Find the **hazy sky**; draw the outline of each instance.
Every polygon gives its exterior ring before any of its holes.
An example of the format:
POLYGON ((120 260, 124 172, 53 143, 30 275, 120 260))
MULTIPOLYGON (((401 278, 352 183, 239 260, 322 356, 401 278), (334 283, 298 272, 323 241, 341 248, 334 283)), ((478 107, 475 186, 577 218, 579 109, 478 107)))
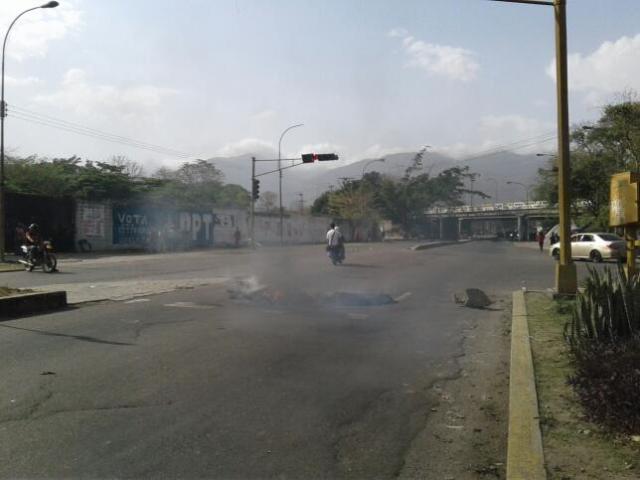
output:
MULTIPOLYGON (((14 26, 7 45, 5 97, 10 109, 6 124, 6 145, 13 155, 78 156, 99 161, 120 154, 145 164, 149 171, 159 165, 176 165, 184 160, 179 155, 136 148, 103 140, 105 132, 203 158, 251 153, 263 156, 275 155, 280 133, 290 125, 303 122, 306 126, 290 131, 282 142, 286 156, 311 151, 337 151, 346 162, 393 152, 417 150, 426 143, 441 152, 463 156, 518 140, 531 151, 553 151, 555 127, 554 38, 553 10, 549 7, 498 3, 482 0, 63 0, 60 7, 26 13, 14 26), (82 126, 100 138, 74 133, 82 126)), ((571 107, 572 123, 596 119, 602 106, 627 89, 640 90, 640 7, 638 0, 568 0, 571 107)), ((40 3, 29 0, 0 0, 0 32, 1 36, 17 13, 40 3)))

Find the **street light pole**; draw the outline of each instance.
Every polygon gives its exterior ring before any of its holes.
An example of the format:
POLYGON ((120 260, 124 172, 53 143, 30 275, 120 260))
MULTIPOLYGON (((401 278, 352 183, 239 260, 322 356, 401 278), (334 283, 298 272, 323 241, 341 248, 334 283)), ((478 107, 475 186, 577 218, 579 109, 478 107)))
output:
POLYGON ((31 11, 43 8, 55 8, 60 4, 56 1, 51 1, 43 5, 25 10, 15 17, 9 26, 3 40, 1 65, 0 96, 0 261, 5 262, 5 239, 6 229, 5 220, 6 216, 5 209, 5 167, 4 138, 4 120, 7 114, 4 92, 5 92, 5 56, 6 46, 9 34, 13 26, 20 17, 31 11))
POLYGON ((494 203, 498 203, 498 198, 499 184, 497 179, 493 178, 489 178, 486 180, 495 182, 495 190, 494 203))
POLYGON ((279 140, 278 147, 278 161, 279 183, 279 223, 280 243, 282 246, 284 242, 283 237, 283 214, 282 191, 282 182, 283 176, 281 164, 281 146, 282 140, 285 134, 290 130, 299 127, 303 126, 303 124, 297 124, 289 127, 284 130, 281 135, 279 140))
POLYGON ((556 266, 556 293, 574 295, 577 290, 577 276, 576 267, 571 258, 570 225, 570 155, 569 132, 568 81, 567 50, 566 0, 543 1, 539 0, 491 0, 500 2, 529 4, 550 6, 554 7, 556 54, 557 119, 558 141, 558 202, 560 245, 560 258, 556 266))
POLYGON ((529 194, 530 190, 536 185, 528 185, 518 182, 510 181, 505 182, 508 184, 513 184, 521 186, 525 189, 525 200, 528 205, 529 202, 529 194))

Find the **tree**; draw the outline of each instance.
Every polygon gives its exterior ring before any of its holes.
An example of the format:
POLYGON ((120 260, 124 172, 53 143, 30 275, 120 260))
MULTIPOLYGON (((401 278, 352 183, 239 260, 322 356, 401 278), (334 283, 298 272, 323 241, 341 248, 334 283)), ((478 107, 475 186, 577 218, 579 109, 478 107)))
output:
POLYGON ((222 173, 213 163, 200 159, 193 162, 189 162, 183 163, 176 173, 178 181, 190 186, 205 185, 220 185, 224 178, 222 173))
POLYGON ((118 167, 122 167, 122 172, 128 176, 132 178, 138 178, 143 176, 144 172, 143 166, 125 156, 121 155, 113 155, 108 163, 118 167))
POLYGON ((449 206, 462 204, 463 195, 470 194, 487 199, 487 195, 479 191, 467 189, 465 185, 466 180, 475 178, 476 174, 470 172, 468 167, 454 167, 443 171, 433 177, 428 173, 412 176, 413 172, 417 171, 416 163, 422 159, 417 158, 413 165, 409 167, 400 181, 386 179, 377 191, 376 200, 382 216, 401 226, 407 236, 419 235, 420 231, 424 224, 424 212, 434 206, 449 206))
MULTIPOLYGON (((608 229, 610 177, 614 174, 625 171, 640 172, 640 104, 628 93, 622 102, 605 106, 600 119, 592 126, 579 126, 573 129, 572 136, 570 189, 573 215, 580 226, 601 230, 608 229)), ((537 183, 534 194, 537 199, 545 200, 552 204, 557 204, 557 162, 553 158, 545 168, 539 169, 537 183)))
POLYGON ((314 201, 311 207, 311 215, 330 215, 329 201, 332 191, 325 191, 318 197, 314 201))
POLYGON ((259 204, 259 209, 266 212, 272 212, 277 210, 277 203, 278 195, 274 192, 270 191, 266 191, 260 195, 259 204))
POLYGON ((240 187, 224 189, 222 172, 211 163, 204 160, 198 160, 194 162, 185 162, 176 171, 164 167, 155 172, 154 177, 161 182, 158 188, 147 192, 147 196, 154 201, 177 205, 183 208, 202 208, 222 203, 226 207, 237 201, 243 206, 249 205, 239 190, 246 191, 240 187))
POLYGON ((354 229, 359 224, 367 226, 383 217, 401 226, 407 236, 419 235, 425 223, 424 212, 431 207, 439 205, 446 206, 462 204, 463 195, 470 194, 488 198, 483 192, 470 190, 465 187, 466 181, 476 178, 476 174, 470 172, 468 167, 456 167, 445 170, 433 177, 428 173, 417 174, 421 169, 424 149, 416 154, 412 163, 400 179, 382 175, 377 172, 369 172, 359 180, 349 180, 344 182, 338 190, 325 192, 315 200, 311 210, 313 214, 330 214, 348 221, 354 229))
POLYGON ((250 194, 247 190, 240 186, 235 184, 225 184, 219 188, 215 196, 214 205, 219 207, 228 208, 234 207, 243 208, 247 208, 250 203, 250 194))
POLYGON ((78 157, 74 156, 66 159, 56 158, 52 160, 29 157, 25 159, 12 158, 7 161, 7 189, 12 192, 41 195, 53 197, 70 196, 76 198, 95 200, 110 199, 127 199, 135 195, 135 186, 130 177, 123 172, 124 167, 102 162, 83 161, 78 157))

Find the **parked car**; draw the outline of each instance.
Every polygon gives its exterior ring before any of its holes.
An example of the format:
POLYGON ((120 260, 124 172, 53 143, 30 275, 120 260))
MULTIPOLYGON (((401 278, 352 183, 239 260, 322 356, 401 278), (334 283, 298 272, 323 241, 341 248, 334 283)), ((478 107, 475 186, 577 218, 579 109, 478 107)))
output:
MULTIPOLYGON (((571 242, 572 258, 577 259, 588 259, 594 262, 600 262, 606 259, 611 259, 621 261, 626 258, 626 246, 624 240, 620 237, 614 234, 608 233, 597 233, 583 232, 571 235, 571 242)), ((550 255, 555 258, 559 258, 560 252, 560 243, 558 242, 551 245, 549 248, 550 255)))

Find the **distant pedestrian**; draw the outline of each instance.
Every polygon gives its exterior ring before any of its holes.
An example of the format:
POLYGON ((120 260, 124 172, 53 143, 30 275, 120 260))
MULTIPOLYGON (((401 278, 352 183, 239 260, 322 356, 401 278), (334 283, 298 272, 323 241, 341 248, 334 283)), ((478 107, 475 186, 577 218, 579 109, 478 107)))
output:
POLYGON ((234 233, 234 237, 235 247, 238 248, 240 247, 241 235, 241 233, 238 227, 237 226, 234 233))
POLYGON ((540 230, 537 234, 537 239, 540 251, 542 252, 543 250, 545 236, 544 231, 540 230))

